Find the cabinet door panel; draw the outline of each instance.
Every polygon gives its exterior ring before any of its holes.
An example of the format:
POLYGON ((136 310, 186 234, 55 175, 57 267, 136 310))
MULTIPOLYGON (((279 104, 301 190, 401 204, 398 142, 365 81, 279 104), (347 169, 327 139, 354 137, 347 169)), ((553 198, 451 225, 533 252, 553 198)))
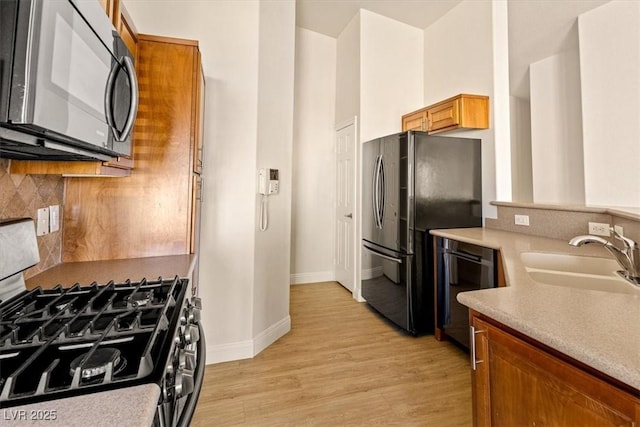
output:
POLYGON ((406 115, 402 117, 402 131, 407 131, 411 130, 418 131, 427 131, 426 121, 427 119, 426 115, 426 111, 421 110, 416 112, 406 115))
POLYGON ((546 352, 507 333, 475 317, 472 322, 477 331, 483 331, 476 338, 476 360, 482 360, 474 374, 474 397, 479 400, 474 403, 476 425, 483 426, 546 425, 615 426, 633 426, 640 421, 639 401, 627 393, 546 352))
POLYGON ((428 110, 429 131, 435 131, 459 125, 459 110, 458 99, 450 102, 444 103, 428 110))

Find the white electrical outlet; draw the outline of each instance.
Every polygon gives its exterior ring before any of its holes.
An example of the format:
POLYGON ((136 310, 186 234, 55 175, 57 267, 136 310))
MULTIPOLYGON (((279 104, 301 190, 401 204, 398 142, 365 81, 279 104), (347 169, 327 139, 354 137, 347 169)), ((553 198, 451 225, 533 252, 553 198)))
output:
POLYGON ((53 206, 49 206, 49 231, 52 232, 58 231, 60 227, 59 214, 59 205, 51 205, 53 206))
POLYGON ((37 217, 36 232, 37 236, 45 235, 49 233, 49 208, 47 207, 45 208, 41 208, 37 210, 37 217))
POLYGON ((610 224, 606 223, 602 223, 590 222, 588 224, 588 230, 589 234, 593 235, 602 236, 610 236, 610 224))
POLYGON ((516 225, 529 226, 529 216, 527 215, 517 215, 516 213, 515 218, 515 223, 516 225))

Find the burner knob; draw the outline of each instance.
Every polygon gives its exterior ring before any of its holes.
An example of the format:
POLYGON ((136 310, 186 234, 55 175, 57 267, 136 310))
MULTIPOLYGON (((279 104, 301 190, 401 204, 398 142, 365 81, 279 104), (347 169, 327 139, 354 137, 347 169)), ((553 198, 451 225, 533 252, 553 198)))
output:
POLYGON ((175 396, 179 398, 187 395, 193 392, 195 387, 194 382, 194 372, 191 370, 185 369, 181 369, 176 373, 174 390, 175 392, 175 396))
POLYGON ((191 298, 190 305, 199 310, 203 309, 202 308, 201 298, 195 296, 191 298))
POLYGON ((196 365, 196 358, 195 351, 192 351, 183 349, 179 351, 178 358, 178 368, 181 369, 194 370, 196 365))
POLYGON ((186 327, 184 331, 184 341, 186 345, 192 344, 198 342, 200 338, 198 326, 191 324, 186 327))
POLYGON ((199 324, 201 317, 201 310, 196 307, 190 307, 188 312, 188 316, 187 319, 189 323, 194 324, 199 324))
POLYGON ((201 316, 200 309, 195 306, 189 306, 184 308, 182 314, 181 312, 180 321, 182 325, 193 324, 199 324, 201 316))

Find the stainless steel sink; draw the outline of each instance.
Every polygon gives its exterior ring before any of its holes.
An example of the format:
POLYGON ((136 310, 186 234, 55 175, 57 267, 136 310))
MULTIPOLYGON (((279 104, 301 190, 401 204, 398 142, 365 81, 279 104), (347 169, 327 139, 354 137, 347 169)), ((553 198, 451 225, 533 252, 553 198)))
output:
POLYGON ((530 252, 523 252, 520 256, 527 272, 534 281, 544 284, 590 290, 636 295, 640 295, 640 289, 619 276, 617 272, 620 268, 617 262, 613 259, 562 254, 530 252))

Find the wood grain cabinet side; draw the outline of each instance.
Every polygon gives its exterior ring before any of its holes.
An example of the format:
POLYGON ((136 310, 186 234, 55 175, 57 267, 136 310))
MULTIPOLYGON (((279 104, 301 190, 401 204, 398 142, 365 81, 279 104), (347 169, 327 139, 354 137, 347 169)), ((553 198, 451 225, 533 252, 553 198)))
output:
POLYGON ((64 209, 63 258, 64 262, 188 254, 197 251, 197 232, 199 203, 195 202, 200 184, 193 176, 197 145, 201 145, 202 103, 204 88, 200 54, 197 41, 142 35, 138 37, 138 74, 140 94, 140 104, 134 132, 134 152, 136 167, 129 177, 116 179, 104 178, 67 178, 64 209))
POLYGON ((514 332, 494 321, 471 311, 470 316, 474 339, 471 351, 472 363, 473 410, 474 426, 554 425, 563 426, 636 426, 640 423, 640 398, 637 390, 633 392, 611 383, 578 365, 565 356, 514 332))

